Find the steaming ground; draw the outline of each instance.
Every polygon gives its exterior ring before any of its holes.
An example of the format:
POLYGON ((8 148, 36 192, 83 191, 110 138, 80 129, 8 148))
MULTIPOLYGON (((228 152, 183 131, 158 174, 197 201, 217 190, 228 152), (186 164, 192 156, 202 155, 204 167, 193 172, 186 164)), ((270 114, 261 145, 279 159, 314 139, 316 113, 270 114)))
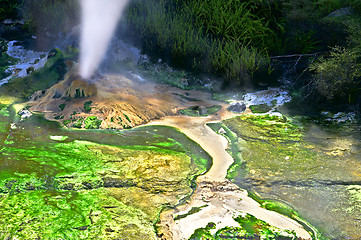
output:
POLYGON ((182 90, 168 85, 156 83, 139 78, 130 79, 122 75, 98 75, 91 81, 84 81, 77 73, 77 65, 74 64, 64 80, 54 85, 44 93, 41 91, 35 93, 31 98, 31 111, 44 112, 47 119, 60 121, 64 123, 72 121, 66 125, 70 126, 78 119, 84 119, 90 116, 96 116, 101 122, 100 128, 107 129, 105 128, 123 129, 137 126, 162 117, 177 114, 178 110, 196 105, 207 107, 221 103, 210 100, 212 95, 206 92, 182 90), (91 110, 86 111, 83 104, 91 102, 91 110))

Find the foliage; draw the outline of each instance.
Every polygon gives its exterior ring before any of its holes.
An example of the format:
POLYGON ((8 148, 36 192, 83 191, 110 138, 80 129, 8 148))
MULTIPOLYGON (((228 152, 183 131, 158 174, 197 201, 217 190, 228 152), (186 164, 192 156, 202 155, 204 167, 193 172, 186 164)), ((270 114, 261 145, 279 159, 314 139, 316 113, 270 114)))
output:
POLYGON ((90 112, 91 111, 91 107, 92 101, 88 101, 83 104, 85 111, 86 112, 90 112))
POLYGON ((334 47, 330 53, 328 58, 320 58, 318 61, 311 65, 310 69, 315 72, 313 79, 315 86, 320 93, 329 100, 338 100, 351 102, 353 95, 358 93, 360 89, 361 73, 361 65, 357 60, 361 57, 355 50, 339 47, 334 47))
POLYGON ((22 1, 24 0, 1 0, 0 13, 0 22, 1 22, 7 19, 16 19, 19 17, 18 14, 18 8, 22 5, 22 1))
POLYGON ((132 31, 136 30, 135 35, 140 36, 143 50, 154 57, 166 57, 172 64, 201 72, 218 73, 225 75, 228 80, 243 83, 249 81, 250 77, 255 71, 267 70, 269 63, 266 47, 268 42, 275 38, 275 32, 269 27, 270 21, 256 14, 269 11, 268 7, 260 1, 242 3, 238 1, 227 1, 227 5, 222 1, 210 1, 206 0, 192 1, 172 0, 152 1, 139 0, 131 3, 127 15, 128 22, 132 27, 132 31), (259 45, 262 50, 258 50, 259 45))
POLYGON ((100 126, 102 121, 96 118, 98 117, 95 116, 90 116, 86 118, 84 122, 85 126, 85 129, 98 129, 100 126))
POLYGON ((25 20, 27 25, 38 35, 43 35, 48 32, 48 33, 55 34, 62 32, 69 31, 74 25, 74 23, 78 22, 78 16, 79 8, 78 4, 76 0, 25 0, 23 5, 21 9, 21 12, 25 20))

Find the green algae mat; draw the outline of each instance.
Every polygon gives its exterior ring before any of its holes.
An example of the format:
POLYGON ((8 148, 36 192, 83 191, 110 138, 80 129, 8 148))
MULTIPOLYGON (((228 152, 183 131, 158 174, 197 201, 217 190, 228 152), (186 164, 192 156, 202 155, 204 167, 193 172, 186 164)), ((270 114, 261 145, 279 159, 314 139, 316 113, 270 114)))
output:
POLYGON ((199 146, 177 130, 167 127, 142 127, 127 131, 83 130, 71 130, 61 127, 58 123, 45 120, 42 116, 34 115, 26 120, 20 121, 18 116, 12 114, 9 105, 1 105, 0 150, 0 239, 114 239, 121 236, 122 239, 156 239, 156 225, 161 210, 165 207, 175 206, 192 193, 193 181, 197 175, 204 173, 210 166, 210 158, 199 146))
MULTIPOLYGON (((216 131, 221 127, 225 128, 227 137, 231 140, 230 149, 231 153, 236 161, 229 169, 227 177, 240 186, 258 194, 258 198, 277 200, 295 211, 304 219, 321 231, 320 239, 359 239, 361 235, 360 229, 361 223, 359 217, 361 213, 360 189, 361 179, 361 146, 360 142, 361 130, 358 124, 349 122, 341 123, 323 121, 322 119, 310 119, 295 116, 291 118, 280 115, 273 116, 269 115, 245 115, 223 121, 223 124, 210 126, 216 131)), ((292 211, 285 215, 292 215, 292 211)))

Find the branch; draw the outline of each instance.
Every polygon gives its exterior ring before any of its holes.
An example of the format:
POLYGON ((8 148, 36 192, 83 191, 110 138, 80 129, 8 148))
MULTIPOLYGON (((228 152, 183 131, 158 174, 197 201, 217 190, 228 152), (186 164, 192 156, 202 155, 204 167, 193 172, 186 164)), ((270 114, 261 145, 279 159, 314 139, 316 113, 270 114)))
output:
POLYGON ((324 52, 316 52, 318 53, 308 54, 297 54, 287 55, 273 56, 269 58, 271 59, 285 58, 300 57, 298 58, 309 56, 314 56, 322 53, 324 52))

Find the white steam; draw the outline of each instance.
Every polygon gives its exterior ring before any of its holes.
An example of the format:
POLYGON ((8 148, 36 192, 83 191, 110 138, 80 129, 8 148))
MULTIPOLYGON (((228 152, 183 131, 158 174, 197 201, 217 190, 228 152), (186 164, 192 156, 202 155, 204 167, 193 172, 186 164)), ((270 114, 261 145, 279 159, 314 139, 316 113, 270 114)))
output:
POLYGON ((83 78, 89 78, 95 71, 102 60, 107 50, 108 45, 116 28, 117 24, 122 13, 127 4, 128 0, 80 0, 82 12, 82 24, 80 50, 80 64, 79 68, 80 74, 83 78))

